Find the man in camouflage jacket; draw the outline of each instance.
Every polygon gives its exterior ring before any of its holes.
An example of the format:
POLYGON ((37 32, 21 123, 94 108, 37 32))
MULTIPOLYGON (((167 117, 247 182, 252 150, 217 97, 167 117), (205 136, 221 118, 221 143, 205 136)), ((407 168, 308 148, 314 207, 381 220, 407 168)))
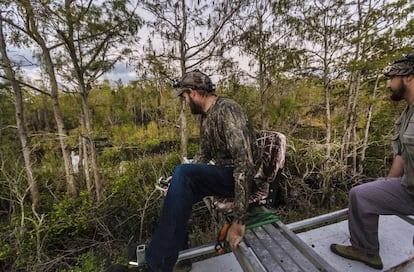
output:
POLYGON ((192 164, 181 164, 175 168, 164 203, 159 222, 151 241, 146 251, 146 261, 153 271, 172 271, 178 257, 179 251, 185 247, 187 223, 191 213, 192 205, 206 196, 234 197, 235 201, 233 210, 234 218, 231 226, 228 232, 227 239, 232 248, 236 248, 243 238, 245 230, 246 213, 248 204, 249 192, 253 178, 260 164, 255 133, 246 115, 239 104, 232 100, 216 96, 214 92, 215 88, 208 76, 199 71, 195 70, 184 75, 181 81, 174 85, 179 89, 177 95, 184 99, 191 110, 192 114, 200 115, 200 149, 192 164))

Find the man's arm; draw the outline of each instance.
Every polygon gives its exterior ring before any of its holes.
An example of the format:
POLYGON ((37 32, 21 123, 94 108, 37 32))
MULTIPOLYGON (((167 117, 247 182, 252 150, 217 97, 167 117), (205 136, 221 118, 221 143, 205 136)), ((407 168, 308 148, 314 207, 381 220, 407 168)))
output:
POLYGON ((240 106, 236 105, 232 105, 233 107, 229 106, 223 109, 223 123, 222 128, 225 135, 226 146, 234 164, 233 175, 235 183, 234 198, 234 206, 233 213, 234 217, 233 222, 243 225, 247 215, 246 213, 248 205, 249 189, 249 179, 255 167, 255 157, 253 153, 254 145, 256 144, 254 131, 250 131, 250 129, 247 117, 242 110, 240 106))
POLYGON ((235 181, 235 197, 233 213, 234 217, 233 222, 227 234, 227 240, 232 248, 236 248, 243 238, 245 231, 245 222, 248 203, 248 178, 252 173, 255 166, 255 157, 253 153, 254 145, 256 144, 254 131, 251 128, 246 115, 242 110, 240 106, 236 106, 233 108, 226 108, 224 113, 223 128, 228 149, 232 157, 234 165, 233 173, 235 181))
POLYGON ((403 160, 401 155, 397 155, 394 159, 391 167, 388 174, 388 177, 400 177, 403 175, 404 171, 403 164, 403 160))

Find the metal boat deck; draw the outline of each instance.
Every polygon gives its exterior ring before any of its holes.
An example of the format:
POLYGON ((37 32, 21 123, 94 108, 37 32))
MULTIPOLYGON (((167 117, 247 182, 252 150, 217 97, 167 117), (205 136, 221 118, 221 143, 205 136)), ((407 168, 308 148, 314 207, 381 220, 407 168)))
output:
MULTIPOLYGON (((239 249, 234 252, 204 260, 193 264, 191 271, 200 272, 207 272, 218 271, 222 272, 261 271, 315 271, 364 272, 379 271, 370 268, 362 263, 342 258, 330 252, 329 247, 331 243, 349 244, 349 237, 348 226, 346 218, 347 210, 345 209, 336 212, 285 225, 281 221, 247 231, 244 240, 239 249), (325 223, 339 218, 344 219, 336 223, 328 224, 325 223), (304 228, 308 229, 313 227, 313 229, 301 232, 304 228)), ((413 243, 414 227, 412 217, 381 216, 379 226, 380 243, 381 247, 380 252, 384 266, 384 271, 396 271, 403 272, 414 271, 414 261, 404 265, 400 263, 413 259, 414 249, 413 243)))

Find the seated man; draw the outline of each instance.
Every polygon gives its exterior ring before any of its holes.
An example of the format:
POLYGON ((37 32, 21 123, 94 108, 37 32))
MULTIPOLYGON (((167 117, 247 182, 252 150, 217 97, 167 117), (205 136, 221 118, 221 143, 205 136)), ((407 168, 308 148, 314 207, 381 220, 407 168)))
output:
POLYGON ((383 264, 379 254, 378 225, 379 215, 414 215, 414 115, 414 53, 396 61, 390 65, 384 75, 389 77, 387 88, 391 93, 391 99, 395 101, 406 100, 407 106, 395 124, 395 134, 392 142, 395 155, 392 165, 387 177, 383 177, 371 182, 360 185, 351 189, 349 195, 349 229, 351 246, 332 244, 330 249, 335 253, 346 258, 362 262, 375 269, 383 269, 383 264))
POLYGON ((235 198, 233 213, 234 217, 232 224, 228 232, 227 240, 232 248, 236 248, 243 238, 245 230, 245 222, 250 188, 251 184, 260 164, 255 133, 246 115, 240 105, 233 100, 216 96, 214 85, 208 76, 196 70, 185 74, 175 87, 179 88, 177 95, 186 101, 191 110, 192 114, 200 115, 200 150, 193 163, 179 165, 175 168, 163 206, 158 225, 146 250, 146 262, 153 271, 172 271, 184 242, 186 238, 187 223, 194 203, 201 201, 203 197, 212 195, 235 198), (208 163, 214 160, 214 165, 208 163))

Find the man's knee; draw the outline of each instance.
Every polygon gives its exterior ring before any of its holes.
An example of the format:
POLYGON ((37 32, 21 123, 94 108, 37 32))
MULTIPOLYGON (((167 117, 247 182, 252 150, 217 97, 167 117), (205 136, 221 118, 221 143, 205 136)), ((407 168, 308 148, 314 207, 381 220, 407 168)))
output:
POLYGON ((192 187, 193 180, 192 175, 192 167, 187 164, 180 164, 175 167, 174 171, 169 190, 170 191, 180 192, 184 190, 185 191, 192 187))
POLYGON ((362 198, 364 198, 364 196, 366 192, 366 184, 362 184, 357 186, 356 186, 352 188, 351 189, 349 192, 349 198, 350 202, 354 202, 362 198))
POLYGON ((358 189, 355 189, 358 187, 354 187, 350 189, 349 194, 349 198, 351 199, 355 198, 355 197, 358 193, 358 189))
POLYGON ((375 205, 373 205, 373 200, 374 202, 375 197, 373 197, 373 185, 369 183, 366 183, 362 184, 352 188, 349 193, 349 202, 350 208, 358 209, 360 214, 371 214, 375 209, 375 205))
POLYGON ((180 165, 176 165, 175 170, 174 168, 173 176, 176 175, 174 176, 180 177, 187 176, 189 173, 189 165, 187 164, 178 164, 180 165))

